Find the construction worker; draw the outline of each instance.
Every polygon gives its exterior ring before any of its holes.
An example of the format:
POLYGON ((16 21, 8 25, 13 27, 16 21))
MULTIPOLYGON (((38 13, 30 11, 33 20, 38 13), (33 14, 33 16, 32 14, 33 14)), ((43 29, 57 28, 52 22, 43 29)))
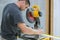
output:
POLYGON ((24 19, 22 18, 21 11, 24 10, 30 6, 30 1, 28 0, 19 0, 15 3, 11 3, 6 6, 5 7, 3 11, 3 13, 1 25, 1 33, 2 39, 0 40, 17 40, 16 35, 18 32, 18 28, 25 34, 41 34, 43 32, 40 30, 35 30, 29 27, 28 28, 24 22, 24 19))

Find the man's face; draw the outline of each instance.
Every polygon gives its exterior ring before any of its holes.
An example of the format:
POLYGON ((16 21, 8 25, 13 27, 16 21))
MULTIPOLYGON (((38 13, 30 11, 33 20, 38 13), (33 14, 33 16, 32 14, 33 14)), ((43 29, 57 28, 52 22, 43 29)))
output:
POLYGON ((20 1, 20 6, 21 10, 24 10, 29 7, 29 4, 26 4, 26 1, 20 1))
POLYGON ((22 6, 21 9, 22 10, 24 10, 29 7, 29 4, 26 4, 22 6))

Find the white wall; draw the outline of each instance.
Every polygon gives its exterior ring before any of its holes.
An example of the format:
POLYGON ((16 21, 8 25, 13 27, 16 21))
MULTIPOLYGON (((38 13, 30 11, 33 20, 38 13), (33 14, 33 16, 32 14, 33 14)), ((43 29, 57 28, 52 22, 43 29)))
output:
MULTIPOLYGON (((54 23, 53 30, 53 34, 56 36, 60 36, 60 3, 59 5, 60 1, 60 0, 54 0, 54 21, 53 25, 54 23)), ((54 39, 56 40, 60 40, 60 39, 54 39)))

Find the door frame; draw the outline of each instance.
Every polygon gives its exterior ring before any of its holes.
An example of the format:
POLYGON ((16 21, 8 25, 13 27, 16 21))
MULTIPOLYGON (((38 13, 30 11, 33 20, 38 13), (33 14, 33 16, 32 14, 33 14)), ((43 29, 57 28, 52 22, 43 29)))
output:
POLYGON ((46 12, 46 34, 53 35, 53 0, 46 0, 46 9, 47 7, 46 12))

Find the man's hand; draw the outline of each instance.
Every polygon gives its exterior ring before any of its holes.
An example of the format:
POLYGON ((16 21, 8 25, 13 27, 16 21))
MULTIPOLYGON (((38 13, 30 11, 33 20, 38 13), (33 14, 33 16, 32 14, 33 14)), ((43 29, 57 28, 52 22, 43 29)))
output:
MULTIPOLYGON (((27 32, 24 32, 24 34, 34 35, 38 35, 43 34, 43 30, 39 29, 38 30, 34 29, 31 31, 27 30, 30 32, 25 31, 27 32)), ((30 28, 29 27, 29 29, 30 29, 30 28)))
POLYGON ((44 32, 40 29, 36 30, 26 26, 24 23, 19 23, 18 26, 24 34, 31 34, 35 35, 35 34, 39 35, 43 33, 44 32))
POLYGON ((42 29, 38 29, 36 33, 37 34, 39 35, 43 33, 43 30, 42 29))

